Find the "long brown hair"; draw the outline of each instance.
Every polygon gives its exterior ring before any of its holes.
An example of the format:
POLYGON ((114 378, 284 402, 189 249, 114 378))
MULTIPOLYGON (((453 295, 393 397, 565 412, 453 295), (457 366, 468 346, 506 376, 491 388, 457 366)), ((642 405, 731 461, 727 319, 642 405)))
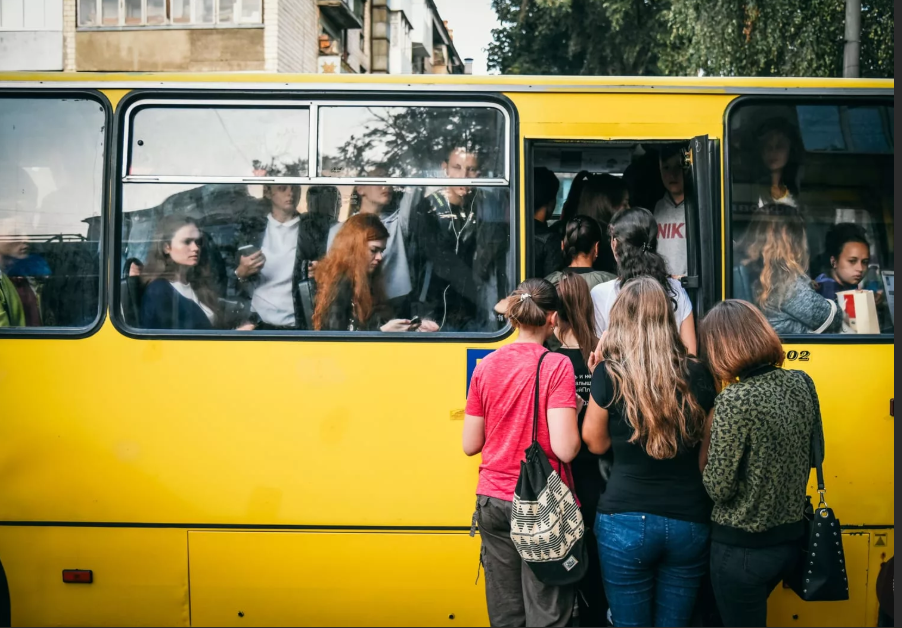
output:
POLYGON ((791 286, 801 277, 806 277, 810 260, 805 221, 797 209, 787 205, 771 204, 759 210, 752 222, 744 240, 744 246, 746 253, 745 263, 761 273, 755 287, 757 301, 761 307, 780 308, 791 286))
POLYGON ((640 277, 625 284, 611 312, 610 328, 604 342, 603 353, 606 367, 615 388, 613 403, 623 402, 625 417, 634 432, 630 442, 642 445, 648 455, 657 460, 673 459, 685 447, 693 447, 703 439, 706 415, 691 391, 689 384, 689 357, 677 330, 670 302, 659 282, 649 277, 640 277))
POLYGON ((209 247, 204 233, 195 219, 182 215, 176 214, 165 216, 158 222, 141 278, 145 286, 160 278, 172 282, 176 281, 180 278, 179 265, 172 260, 166 248, 171 246, 176 233, 185 226, 194 226, 201 232, 200 251, 197 265, 189 269, 187 276, 188 282, 201 302, 214 311, 215 314, 219 314, 219 301, 214 280, 209 247))
POLYGON ((563 331, 572 330, 584 359, 588 362, 591 354, 595 349, 598 343, 598 338, 595 332, 594 319, 594 307, 588 285, 584 279, 572 272, 564 272, 557 286, 557 292, 560 301, 558 311, 559 321, 563 331))
POLYGON ((785 354, 779 337, 758 308, 747 302, 738 300, 729 300, 717 304, 706 316, 701 323, 699 336, 700 356, 711 370, 720 386, 734 382, 743 373, 761 366, 783 367, 785 354))
POLYGON ((369 270, 371 253, 367 244, 372 241, 388 240, 389 234, 379 217, 371 214, 358 214, 349 218, 339 230, 335 237, 333 245, 317 269, 317 296, 313 322, 315 330, 321 330, 325 319, 338 294, 339 284, 345 279, 351 282, 355 315, 361 324, 366 324, 377 309, 387 303, 381 265, 371 274, 369 270))

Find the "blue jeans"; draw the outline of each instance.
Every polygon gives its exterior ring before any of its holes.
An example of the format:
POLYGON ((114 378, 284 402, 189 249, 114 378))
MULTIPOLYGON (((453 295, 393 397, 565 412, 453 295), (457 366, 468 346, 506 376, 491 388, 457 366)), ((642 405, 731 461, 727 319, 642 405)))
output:
POLYGON ((603 577, 614 625, 620 627, 652 627, 659 628, 684 627, 689 625, 699 590, 708 568, 710 526, 638 513, 611 515, 598 514, 595 528, 598 541, 603 577))

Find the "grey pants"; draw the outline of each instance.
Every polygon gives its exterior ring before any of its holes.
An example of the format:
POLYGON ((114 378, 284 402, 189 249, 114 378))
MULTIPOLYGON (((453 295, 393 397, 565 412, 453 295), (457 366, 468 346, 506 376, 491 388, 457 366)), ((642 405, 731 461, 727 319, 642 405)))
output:
POLYGON ((511 502, 479 496, 477 506, 477 515, 482 544, 482 559, 486 577, 486 595, 490 624, 494 627, 563 627, 569 624, 574 609, 575 587, 553 587, 542 584, 519 555, 510 537, 511 502))

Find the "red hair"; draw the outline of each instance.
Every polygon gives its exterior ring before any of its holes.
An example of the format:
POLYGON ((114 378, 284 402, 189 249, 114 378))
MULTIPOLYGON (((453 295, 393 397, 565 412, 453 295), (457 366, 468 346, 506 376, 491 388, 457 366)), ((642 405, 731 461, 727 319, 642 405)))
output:
POLYGON ((339 230, 329 251, 316 270, 317 292, 316 305, 313 320, 315 330, 319 331, 328 316, 328 311, 336 300, 340 283, 345 279, 351 283, 355 316, 361 324, 366 324, 377 308, 387 303, 380 265, 373 273, 369 273, 371 256, 368 244, 373 241, 388 240, 389 233, 378 216, 371 214, 358 214, 349 218, 339 230))

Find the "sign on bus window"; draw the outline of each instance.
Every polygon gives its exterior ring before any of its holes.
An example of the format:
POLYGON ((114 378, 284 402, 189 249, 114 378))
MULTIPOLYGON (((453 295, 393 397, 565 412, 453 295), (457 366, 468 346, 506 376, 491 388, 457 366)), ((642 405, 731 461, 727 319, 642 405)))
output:
POLYGON ((269 107, 265 108, 208 106, 161 107, 147 106, 139 109, 132 115, 129 139, 129 161, 126 176, 143 176, 268 178, 275 177, 307 177, 309 154, 309 110, 305 108, 269 107))
POLYGON ((106 113, 101 102, 83 98, 19 97, 0 95, 0 335, 9 328, 89 328, 96 322, 100 314, 101 264, 101 216, 103 205, 106 113))
POLYGON ((893 107, 891 102, 838 100, 751 102, 734 108, 729 121, 729 169, 733 296, 758 304, 778 333, 788 336, 814 334, 895 334, 892 307, 892 274, 886 284, 886 272, 894 269, 894 188, 893 107), (877 319, 863 326, 856 315, 856 303, 874 303, 877 319), (856 290, 871 293, 850 297, 856 290))

